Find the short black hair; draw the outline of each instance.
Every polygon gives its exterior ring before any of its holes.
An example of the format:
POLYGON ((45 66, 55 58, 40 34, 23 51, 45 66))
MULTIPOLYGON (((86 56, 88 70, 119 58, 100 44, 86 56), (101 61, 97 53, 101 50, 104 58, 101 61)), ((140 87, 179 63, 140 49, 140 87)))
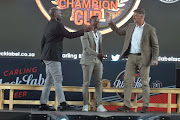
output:
POLYGON ((133 11, 136 12, 143 16, 144 18, 145 16, 145 10, 141 8, 139 8, 133 11))
POLYGON ((90 19, 90 21, 95 18, 99 16, 92 16, 90 19))

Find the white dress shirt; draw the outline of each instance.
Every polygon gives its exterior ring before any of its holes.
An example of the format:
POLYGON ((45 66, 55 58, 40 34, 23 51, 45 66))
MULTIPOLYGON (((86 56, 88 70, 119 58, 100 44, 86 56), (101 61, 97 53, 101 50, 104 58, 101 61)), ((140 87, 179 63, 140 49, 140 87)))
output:
POLYGON ((96 52, 99 53, 99 37, 97 33, 96 31, 96 33, 93 31, 92 31, 94 38, 96 46, 96 52))
POLYGON ((137 53, 141 53, 140 47, 141 43, 142 33, 143 35, 143 30, 145 23, 144 21, 144 24, 141 26, 140 27, 136 24, 133 34, 132 33, 131 46, 130 53, 135 53, 133 54, 137 53))

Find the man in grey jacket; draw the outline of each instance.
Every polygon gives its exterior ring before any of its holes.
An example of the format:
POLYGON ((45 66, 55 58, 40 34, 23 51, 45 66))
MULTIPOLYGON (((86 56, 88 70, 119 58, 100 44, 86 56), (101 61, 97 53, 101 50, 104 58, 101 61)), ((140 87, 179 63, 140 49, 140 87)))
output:
POLYGON ((149 76, 150 66, 153 65, 155 66, 158 65, 159 48, 158 41, 155 28, 148 24, 144 21, 145 15, 145 10, 140 8, 135 10, 134 9, 134 13, 133 17, 134 23, 129 23, 126 27, 122 28, 117 28, 115 24, 112 21, 111 15, 108 13, 106 13, 106 18, 109 23, 109 25, 113 31, 117 32, 115 33, 121 36, 125 36, 124 46, 123 47, 121 54, 121 58, 126 57, 128 57, 128 60, 126 64, 124 82, 124 106, 121 108, 116 108, 120 111, 129 111, 131 106, 130 107, 131 97, 131 90, 132 86, 131 86, 134 74, 139 70, 142 84, 143 94, 143 107, 141 111, 141 113, 145 113, 147 109, 149 106, 149 97, 150 93, 149 88, 149 76))
POLYGON ((102 104, 102 92, 101 83, 103 71, 103 66, 102 61, 103 57, 105 57, 102 52, 102 36, 100 32, 97 29, 99 22, 98 16, 92 16, 90 19, 90 26, 92 26, 92 31, 83 33, 85 35, 81 37, 81 41, 83 50, 82 56, 80 62, 81 66, 82 64, 83 76, 83 95, 84 105, 82 111, 88 111, 89 99, 88 89, 90 82, 92 74, 93 74, 95 86, 96 93, 97 99, 97 106, 98 104, 97 111, 100 112, 105 112, 106 110, 102 104))

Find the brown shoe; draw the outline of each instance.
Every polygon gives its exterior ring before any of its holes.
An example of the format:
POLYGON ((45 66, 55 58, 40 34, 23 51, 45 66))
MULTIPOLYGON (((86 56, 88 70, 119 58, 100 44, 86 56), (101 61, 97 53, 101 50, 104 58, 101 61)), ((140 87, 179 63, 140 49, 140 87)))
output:
POLYGON ((122 108, 117 108, 117 110, 125 112, 129 112, 130 110, 130 108, 124 105, 122 108))
POLYGON ((147 109, 148 107, 143 106, 141 112, 142 113, 146 113, 147 111, 147 109))

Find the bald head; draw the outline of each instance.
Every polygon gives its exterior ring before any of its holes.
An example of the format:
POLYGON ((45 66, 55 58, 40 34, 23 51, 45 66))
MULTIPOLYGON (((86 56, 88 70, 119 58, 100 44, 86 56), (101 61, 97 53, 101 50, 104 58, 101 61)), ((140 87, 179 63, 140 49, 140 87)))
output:
POLYGON ((49 11, 49 13, 50 17, 54 17, 54 12, 55 14, 58 9, 59 8, 53 7, 52 7, 49 11))
POLYGON ((53 7, 49 10, 49 14, 52 19, 61 20, 61 13, 60 9, 57 8, 57 7, 53 7))

